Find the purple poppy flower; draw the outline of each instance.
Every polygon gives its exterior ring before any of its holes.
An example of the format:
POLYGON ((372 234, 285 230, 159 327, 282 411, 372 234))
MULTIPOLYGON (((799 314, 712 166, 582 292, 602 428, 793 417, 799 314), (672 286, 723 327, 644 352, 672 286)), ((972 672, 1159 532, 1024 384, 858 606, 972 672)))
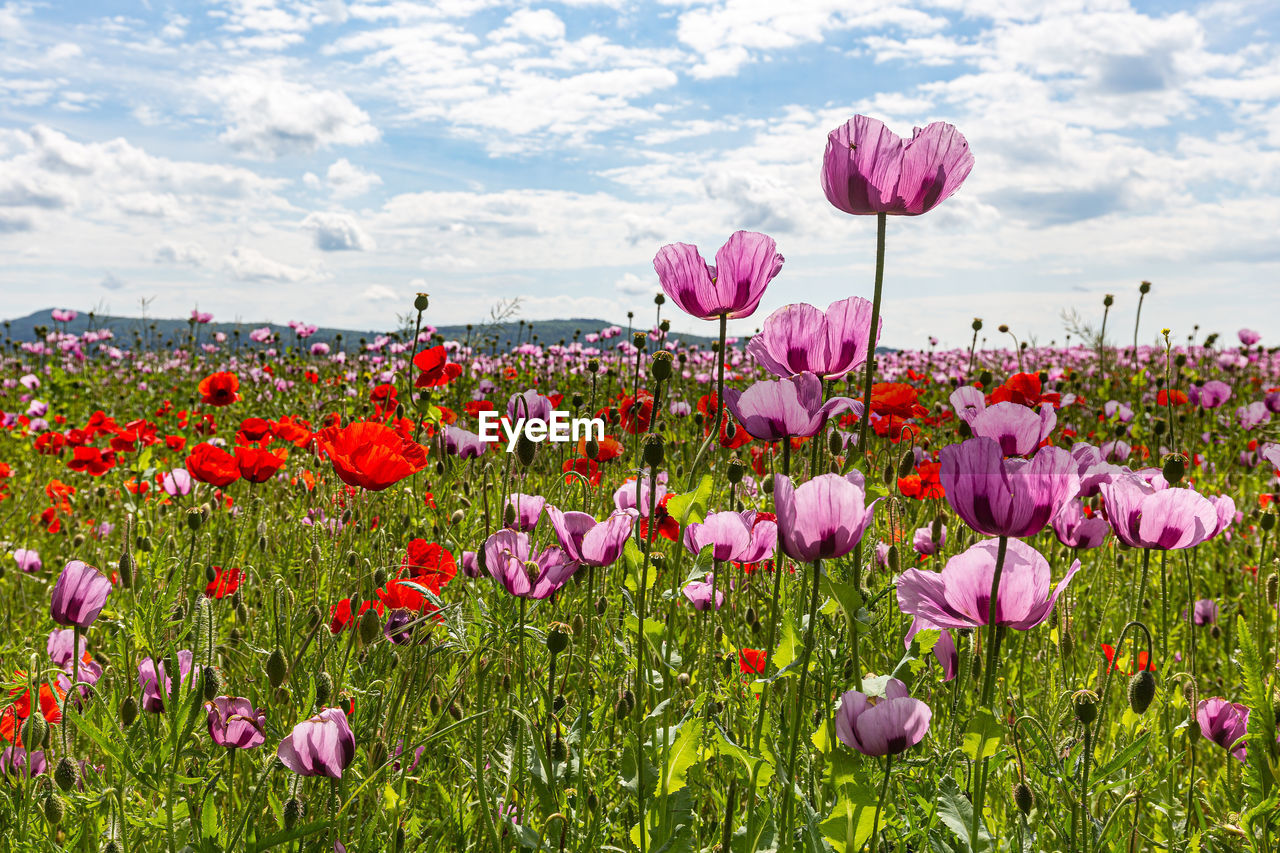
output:
POLYGON ((758 381, 744 391, 730 388, 725 390, 725 405, 751 437, 768 442, 779 441, 792 436, 811 437, 823 427, 830 415, 849 410, 861 415, 862 404, 845 397, 834 397, 823 403, 822 381, 812 373, 802 373, 787 379, 772 381, 758 381))
POLYGON ((1101 449, 1085 442, 1077 442, 1070 451, 1075 461, 1080 482, 1079 497, 1086 498, 1096 496, 1101 485, 1109 482, 1117 476, 1128 473, 1126 468, 1106 462, 1101 449))
POLYGON ((43 567, 42 561, 38 552, 34 549, 18 548, 13 553, 14 558, 20 570, 26 573, 32 573, 39 572, 43 567))
POLYGON ((521 419, 531 421, 549 421, 555 406, 549 398, 540 394, 535 389, 529 389, 520 394, 513 394, 509 399, 507 409, 507 415, 513 424, 521 419))
MULTIPOLYGON (((831 304, 825 312, 807 303, 789 304, 772 313, 764 322, 761 331, 749 341, 746 351, 753 359, 772 375, 783 378, 809 372, 826 379, 838 379, 865 364, 872 309, 872 303, 860 297, 851 297, 831 304)), ((877 340, 884 324, 881 317, 877 340)))
POLYGON ((1132 547, 1174 550, 1192 547, 1208 539, 1216 529, 1218 518, 1214 505, 1193 490, 1184 488, 1168 488, 1157 490, 1137 476, 1129 474, 1100 487, 1107 517, 1117 538, 1132 547))
POLYGON ((1216 523, 1208 538, 1213 538, 1225 532, 1237 519, 1238 515, 1234 501, 1229 495, 1221 495, 1207 498, 1213 506, 1216 516, 1216 523))
MULTIPOLYGON (((998 540, 983 540, 951 558, 940 573, 910 568, 896 579, 899 607, 903 613, 924 618, 934 626, 949 628, 972 628, 988 624, 990 596, 999 545, 998 540)), ((1080 568, 1080 560, 1075 560, 1055 589, 1050 590, 1051 574, 1049 564, 1038 551, 1020 540, 1010 539, 1008 543, 997 592, 996 623, 1020 630, 1029 630, 1047 619, 1057 600, 1080 568)))
POLYGON ((1193 623, 1197 626, 1203 627, 1212 625, 1216 623, 1218 618, 1218 606, 1216 602, 1210 599, 1200 599, 1195 602, 1192 614, 1193 623))
POLYGON ((1105 442, 1098 448, 1104 460, 1109 463, 1119 463, 1123 462, 1128 458, 1132 451, 1132 446, 1127 442, 1121 439, 1117 439, 1105 442))
MULTIPOLYGON (((162 714, 165 710, 165 704, 174 691, 171 676, 167 674, 164 662, 157 663, 149 657, 142 660, 138 666, 137 681, 143 692, 142 706, 145 711, 162 714)), ((177 653, 180 674, 179 687, 188 682, 193 662, 193 652, 184 649, 177 653)))
POLYGON ((101 678, 103 671, 102 666, 90 657, 87 652, 88 638, 81 636, 79 649, 80 659, 78 669, 75 665, 73 653, 74 631, 70 629, 55 629, 49 633, 46 648, 52 662, 63 671, 57 678, 58 685, 65 692, 70 691, 72 683, 71 678, 76 677, 81 685, 80 690, 81 698, 88 698, 91 689, 101 678))
POLYGON ((481 576, 482 572, 479 566, 478 561, 477 552, 473 551, 464 551, 462 555, 461 568, 465 576, 471 578, 477 578, 481 576))
POLYGON ((1196 711, 1196 718, 1203 736, 1227 750, 1236 758, 1242 762, 1246 761, 1247 746, 1244 740, 1250 711, 1248 707, 1238 703, 1231 703, 1219 696, 1199 701, 1196 711))
POLYGON ((941 526, 939 538, 936 542, 933 538, 932 525, 917 528, 913 537, 913 549, 918 553, 924 556, 933 556, 945 547, 947 531, 945 525, 941 526))
POLYGON ((1026 406, 1011 402, 999 402, 976 413, 969 422, 973 435, 992 439, 999 444, 1005 456, 1024 456, 1035 452, 1056 426, 1056 415, 1052 406, 1042 406, 1039 413, 1026 406))
POLYGON ((541 496, 512 493, 506 499, 504 503, 504 513, 506 507, 515 507, 515 522, 511 525, 505 525, 514 529, 526 532, 534 530, 546 505, 546 498, 541 496))
POLYGON ((112 589, 111 580, 99 570, 79 560, 73 560, 67 564, 57 580, 51 596, 50 615, 56 623, 66 626, 74 626, 85 629, 95 621, 103 608, 112 589))
POLYGON ((937 121, 922 129, 916 128, 911 139, 905 142, 877 119, 857 114, 845 124, 829 133, 820 182, 831 205, 849 214, 860 215, 870 214, 917 215, 927 212, 954 193, 969 174, 974 161, 966 140, 954 126, 937 121))
POLYGON ((714 581, 714 574, 708 574, 703 581, 692 581, 683 587, 682 593, 697 611, 704 611, 710 609, 712 605, 712 594, 714 589, 714 606, 716 610, 721 609, 725 598, 722 586, 717 586, 714 581))
POLYGON ((582 565, 601 567, 611 565, 621 554, 634 523, 634 518, 630 513, 616 511, 603 521, 598 521, 590 514, 574 511, 564 512, 553 506, 547 506, 546 512, 561 546, 570 559, 582 565))
POLYGON ((970 385, 962 385, 950 394, 949 401, 958 418, 971 426, 974 420, 986 407, 985 397, 982 391, 970 385))
POLYGON ((31 778, 45 773, 47 769, 47 760, 43 751, 28 752, 19 746, 6 746, 0 754, 0 775, 31 778))
POLYGON ((503 530, 492 535, 486 540, 483 551, 486 570, 510 595, 540 600, 548 597, 563 586, 581 564, 569 559, 567 554, 559 547, 547 548, 535 555, 531 554, 529 538, 524 532, 503 530))
POLYGON ((189 495, 192 489, 193 480, 186 468, 177 468, 162 475, 161 486, 164 492, 171 497, 189 495))
POLYGON ((448 454, 457 456, 462 459, 479 458, 485 453, 489 445, 477 434, 453 425, 447 425, 444 429, 445 450, 448 454))
MULTIPOLYGON (((648 517, 651 503, 650 488, 650 474, 648 470, 643 470, 636 479, 626 481, 614 492, 613 499, 615 508, 620 511, 634 511, 642 518, 648 517)), ((652 503, 657 506, 668 493, 667 482, 668 476, 666 472, 659 472, 654 481, 652 503)))
POLYGON ((1260 333, 1254 330, 1246 328, 1241 328, 1238 333, 1239 339, 1244 346, 1252 346, 1260 341, 1261 337, 1260 333))
POLYGON ((1105 418, 1117 417, 1121 423, 1127 423, 1131 421, 1134 415, 1132 408, 1126 404, 1122 402, 1114 400, 1109 400, 1104 404, 1103 411, 1105 418))
POLYGON ((1274 414, 1280 414, 1280 389, 1267 393, 1264 399, 1264 404, 1269 411, 1274 414))
POLYGON ((1110 525, 1106 519, 1099 516, 1089 517, 1085 515, 1083 503, 1079 498, 1067 502, 1051 520, 1051 526, 1055 535, 1062 544, 1070 548, 1089 549, 1101 547, 1110 531, 1110 525))
POLYGON ((774 494, 779 540, 783 552, 801 562, 839 558, 849 553, 860 541, 873 518, 876 501, 867 506, 865 499, 865 481, 856 470, 843 477, 836 474, 821 474, 796 488, 788 476, 775 477, 774 494))
POLYGON ((898 754, 919 743, 928 732, 932 714, 930 709, 924 702, 910 697, 906 685, 898 679, 889 678, 885 686, 883 697, 870 697, 860 691, 850 690, 843 694, 836 712, 835 724, 838 738, 846 745, 865 755, 876 757, 898 754))
POLYGON ((979 437, 941 448, 940 478, 949 504, 973 530, 989 536, 1027 537, 1038 533, 1048 522, 1080 489, 1076 462, 1068 451, 1052 446, 1042 448, 1029 460, 1018 458, 1004 459, 999 443, 989 438, 979 437))
POLYGON ((349 766, 354 757, 355 743, 345 712, 339 708, 327 707, 314 716, 296 725, 290 734, 281 741, 276 754, 283 764, 295 773, 304 776, 323 776, 334 779, 340 779, 344 770, 349 766))
POLYGON ((1225 403, 1231 396, 1231 388, 1225 383, 1218 380, 1211 380, 1198 389, 1198 401, 1200 406, 1206 409, 1214 409, 1225 403))
POLYGON ((663 246, 654 258, 653 264, 664 292, 684 311, 692 316, 708 320, 726 316, 731 319, 745 318, 755 312, 768 284, 782 268, 784 259, 777 251, 773 238, 754 232, 739 231, 734 233, 716 254, 716 267, 708 266, 694 245, 679 243, 663 246))
POLYGON ((262 710, 256 709, 247 698, 219 696, 206 703, 208 730, 213 743, 222 747, 240 749, 256 748, 264 743, 265 714, 262 710))
POLYGON ((1242 428, 1246 430, 1251 430, 1269 423, 1272 414, 1263 401, 1256 401, 1236 409, 1236 414, 1242 428))
POLYGON ((1262 447, 1259 452, 1260 457, 1268 462, 1273 468, 1280 469, 1280 444, 1269 444, 1262 447))
POLYGON ((921 630, 940 630, 940 635, 932 650, 933 655, 943 669, 944 681, 950 681, 957 675, 959 666, 959 655, 950 630, 934 625, 924 618, 917 616, 913 620, 904 642, 905 648, 910 648, 912 641, 921 630))

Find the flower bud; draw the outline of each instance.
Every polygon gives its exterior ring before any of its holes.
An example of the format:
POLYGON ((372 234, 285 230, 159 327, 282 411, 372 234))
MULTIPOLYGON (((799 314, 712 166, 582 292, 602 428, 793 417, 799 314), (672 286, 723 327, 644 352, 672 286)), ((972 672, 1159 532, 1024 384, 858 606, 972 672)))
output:
POLYGON ((388 754, 388 749, 386 743, 380 739, 373 741, 369 749, 369 764, 370 768, 379 768, 386 762, 388 754))
POLYGON ((419 292, 416 296, 413 304, 416 311, 420 312, 424 312, 428 309, 429 303, 429 299, 428 294, 419 292))
POLYGON ((517 440, 516 453, 518 460, 526 467, 531 465, 535 457, 537 449, 537 445, 526 434, 522 432, 517 440))
POLYGON ((456 526, 462 523, 465 519, 465 512, 461 509, 457 509, 450 516, 450 526, 456 526))
POLYGON ((634 694, 628 689, 622 692, 619 697, 615 706, 615 712, 617 717, 621 719, 629 718, 635 706, 634 694))
POLYGON ((186 521, 188 529, 193 532, 199 531, 205 519, 202 511, 198 508, 191 508, 186 511, 186 521))
POLYGON ((603 616, 607 610, 608 605, 608 601, 606 597, 602 595, 603 596, 598 597, 595 603, 595 609, 597 616, 603 616))
POLYGON ((42 743, 48 731, 48 725, 41 713, 32 713, 22 725, 20 730, 23 743, 27 745, 29 749, 34 750, 36 746, 42 743))
POLYGON ((742 460, 735 456, 729 461, 726 475, 729 482, 733 484, 740 483, 745 472, 746 467, 742 460))
POLYGON ((265 668, 269 683, 272 688, 277 688, 282 685, 287 674, 287 664, 282 649, 278 647, 271 652, 266 661, 265 668))
POLYGON ((1266 595, 1269 606, 1274 607, 1277 605, 1278 583, 1280 580, 1275 572, 1269 574, 1266 580, 1266 595))
POLYGON ((122 701, 119 707, 119 715, 121 723, 124 728, 129 728, 136 719, 138 712, 138 707, 136 699, 132 695, 128 695, 122 701))
POLYGON ((772 494, 774 489, 774 479, 772 474, 767 474, 761 482, 761 491, 766 494, 772 494))
POLYGON ((983 322, 981 318, 974 318, 972 325, 972 330, 976 332, 980 331, 983 327, 983 322))
POLYGON ((303 804, 296 797, 292 797, 284 803, 283 812, 283 819, 286 830, 292 830, 305 812, 303 804))
POLYGON ((68 791, 77 784, 79 777, 77 765, 70 757, 63 756, 56 766, 53 777, 59 788, 64 791, 68 791))
POLYGON ((64 817, 66 808, 63 800, 58 794, 54 793, 49 795, 44 801, 43 806, 43 812, 46 819, 51 825, 56 825, 60 823, 64 817))
POLYGON ((588 360, 586 367, 589 373, 596 374, 600 368, 600 363, 598 358, 592 358, 588 360))
POLYGON ((219 671, 214 666, 204 666, 202 670, 203 698, 207 701, 213 700, 216 696, 221 695, 222 681, 219 671))
POLYGON ((119 566, 119 574, 122 587, 126 589, 132 589, 134 580, 135 562, 127 546, 127 538, 126 540, 126 546, 120 557, 119 566))
POLYGON ((1110 294, 1106 294, 1104 297, 1104 306, 1110 308, 1114 303, 1114 297, 1110 294))
POLYGON ((656 434, 652 434, 647 437, 644 445, 643 456, 645 463, 651 468, 656 468, 662 465, 664 457, 664 445, 662 437, 656 434))
POLYGON ((361 642, 367 645, 373 642, 378 637, 381 632, 381 623, 377 612, 375 608, 371 606, 364 613, 361 617, 359 624, 359 635, 361 642))
POLYGON ((1012 797, 1017 807, 1024 815, 1028 815, 1034 806, 1035 802, 1033 792, 1029 785, 1024 780, 1017 783, 1013 786, 1012 793, 1012 797))
POLYGON ((322 671, 315 676, 315 699, 317 706, 328 706, 333 695, 334 683, 332 676, 326 671, 322 671))
POLYGON ((1140 294, 1144 295, 1150 292, 1151 288, 1151 281, 1142 281, 1139 288, 1140 294))
POLYGON ((1128 699, 1131 710, 1136 714, 1141 715, 1148 709, 1154 697, 1156 688, 1156 681, 1154 675, 1148 670, 1143 669, 1131 677, 1128 688, 1128 699))
POLYGON ((915 454, 913 450, 907 450, 902 456, 899 462, 897 472, 898 478, 904 478, 910 475, 915 467, 915 454))
POLYGON ((1275 526, 1276 517, 1274 513, 1268 512, 1264 512, 1259 521, 1259 525, 1263 531, 1271 531, 1275 526))
POLYGON ((1167 482, 1172 486, 1176 486, 1183 478, 1186 472, 1186 465, 1184 459, 1179 456, 1171 456, 1165 462, 1162 469, 1162 475, 1167 482))

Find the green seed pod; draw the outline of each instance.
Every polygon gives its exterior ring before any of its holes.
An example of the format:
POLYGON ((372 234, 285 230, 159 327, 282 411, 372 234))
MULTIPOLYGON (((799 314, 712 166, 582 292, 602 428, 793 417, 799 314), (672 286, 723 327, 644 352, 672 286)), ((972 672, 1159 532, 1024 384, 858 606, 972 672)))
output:
POLYGON ((1012 797, 1017 807, 1024 815, 1029 815, 1035 804, 1035 800, 1033 792, 1029 785, 1024 781, 1020 781, 1013 786, 1012 793, 1012 797))
POLYGON ((887 559, 888 567, 893 573, 898 573, 900 565, 900 558, 898 548, 896 544, 889 546, 887 554, 887 559))
POLYGON ((1143 669, 1131 677, 1128 688, 1128 699, 1131 710, 1136 714, 1141 715, 1148 709, 1154 697, 1156 689, 1156 681, 1154 675, 1148 670, 1143 669))
POLYGON ((533 463, 537 450, 537 444, 530 439, 523 431, 517 439, 516 450, 516 455, 521 464, 527 468, 533 463))
POLYGON ((271 652, 266 661, 265 668, 269 683, 272 688, 279 688, 283 683, 287 674, 287 665, 284 654, 281 648, 277 647, 271 652))
POLYGON ((413 303, 415 310, 421 313, 427 311, 429 304, 429 298, 428 294, 419 292, 416 296, 413 303))
POLYGON ((1093 723, 1097 716, 1097 705, 1098 699, 1097 694, 1090 690, 1079 690, 1072 697, 1073 710, 1078 721, 1082 724, 1087 726, 1093 723))
POLYGON ((119 715, 123 728, 129 728, 137 718, 138 710, 137 700, 131 695, 127 695, 122 701, 119 707, 119 715))
POLYGON ((205 666, 202 671, 203 679, 203 696, 206 701, 210 701, 221 694, 222 682, 220 673, 214 666, 205 666))
POLYGON ((441 708, 441 701, 438 695, 433 693, 429 698, 428 705, 429 710, 432 716, 439 715, 441 708))
POLYGON ((773 474, 771 473, 765 476, 761 482, 761 491, 766 494, 772 494, 774 489, 774 481, 773 474))
POLYGON ((361 617, 359 624, 359 635, 361 642, 367 645, 373 643, 381 632, 381 623, 377 611, 371 606, 361 617))
POLYGON ((284 803, 283 812, 284 825, 286 830, 292 830, 305 813, 305 809, 302 803, 296 797, 292 797, 284 803))
POLYGON ((237 621, 244 623, 248 623, 250 616, 247 606, 242 602, 236 606, 235 612, 237 621))
POLYGON ((385 569, 380 566, 374 573, 373 579, 375 587, 381 588, 387 584, 387 573, 385 569))
POLYGON ((65 803, 59 795, 55 793, 45 798, 43 805, 43 812, 46 819, 51 825, 56 825, 60 823, 65 815, 66 808, 65 803))
POLYGON ((993 379, 993 376, 990 370, 983 370, 979 377, 979 383, 985 388, 991 384, 993 379))
POLYGON ((333 693, 334 683, 332 676, 327 671, 320 671, 315 678, 315 699, 317 706, 328 706, 333 693))
POLYGON ((650 371, 655 380, 659 382, 663 382, 669 379, 672 373, 672 357, 670 351, 662 350, 655 354, 650 364, 650 371))
POLYGON ((41 713, 32 713, 22 725, 20 730, 23 743, 34 749, 32 745, 41 744, 48 732, 48 725, 41 713))
POLYGON ((571 625, 574 635, 581 635, 585 629, 585 621, 581 613, 577 613, 574 617, 571 625))
POLYGON ((897 473, 899 478, 904 478, 910 475, 915 467, 915 453, 911 450, 907 450, 902 456, 899 462, 897 473))
POLYGON ((830 454, 834 456, 840 454, 843 449, 843 443, 840 435, 838 431, 833 430, 828 436, 828 449, 830 454))
POLYGON ((656 434, 652 434, 647 437, 644 445, 643 456, 645 462, 651 469, 655 469, 662 465, 664 458, 664 443, 662 437, 656 434))
POLYGON ((568 645, 569 641, 569 626, 559 623, 552 623, 546 635, 546 645, 551 655, 555 656, 563 652, 568 645))
POLYGON ((504 510, 504 527, 514 527, 518 518, 517 510, 515 505, 508 503, 504 510))
POLYGON ((1171 456, 1165 462, 1162 469, 1162 475, 1167 482, 1171 485, 1176 485, 1181 482, 1186 472, 1186 464, 1183 458, 1179 456, 1171 456))
POLYGON ((887 487, 891 487, 896 481, 895 472, 893 466, 890 464, 886 464, 882 472, 882 483, 887 487))
POLYGON ((746 467, 742 460, 735 456, 730 461, 728 464, 726 475, 729 482, 733 484, 740 483, 745 473, 746 467))
POLYGON ((1139 288, 1140 294, 1144 295, 1150 292, 1152 286, 1150 281, 1142 281, 1139 288))
POLYGON ((195 532, 199 530, 205 521, 205 515, 200 508, 194 508, 186 510, 186 523, 189 530, 195 532))
POLYGON ((562 762, 567 758, 568 754, 567 746, 563 738, 557 735, 552 744, 551 754, 554 761, 558 762, 562 762))
POLYGON ((1106 294, 1104 297, 1104 307, 1111 307, 1114 303, 1114 296, 1110 294, 1106 294))
POLYGON ((153 549, 153 544, 151 538, 148 536, 142 536, 138 542, 138 550, 139 550, 145 553, 150 553, 153 549))
POLYGON ((64 791, 68 791, 78 783, 79 777, 77 764, 65 755, 59 761, 56 766, 53 777, 59 788, 64 791))

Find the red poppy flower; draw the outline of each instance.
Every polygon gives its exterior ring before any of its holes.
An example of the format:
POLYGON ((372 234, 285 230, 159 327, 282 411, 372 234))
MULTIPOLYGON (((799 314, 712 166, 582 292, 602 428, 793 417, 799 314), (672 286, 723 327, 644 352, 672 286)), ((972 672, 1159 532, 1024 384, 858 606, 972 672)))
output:
POLYGON ((310 423, 300 418, 286 416, 279 419, 274 426, 274 437, 279 440, 291 443, 298 447, 304 447, 310 440, 312 436, 310 423))
POLYGON ((619 399, 618 408, 622 428, 630 434, 640 434, 648 431, 651 422, 654 404, 654 399, 652 393, 644 389, 640 389, 635 396, 624 395, 619 399))
POLYGON ((905 496, 920 500, 945 498, 945 490, 940 481, 940 462, 925 461, 918 465, 915 473, 903 478, 899 478, 898 485, 900 492, 905 496))
MULTIPOLYGON (((1115 649, 1109 644, 1104 643, 1101 646, 1103 654, 1109 664, 1114 670, 1121 671, 1127 675, 1133 675, 1134 673, 1128 670, 1121 670, 1119 664, 1115 659, 1115 649)), ((1138 653, 1138 668, 1154 672, 1156 669, 1153 663, 1149 659, 1149 654, 1144 650, 1138 653)))
POLYGON ((66 439, 61 433, 51 431, 42 433, 38 436, 33 445, 36 452, 42 455, 57 455, 67 443, 66 439))
POLYGON ((165 444, 167 449, 175 453, 182 452, 185 448, 188 441, 185 437, 174 435, 170 435, 165 437, 165 444))
POLYGON ((207 442, 202 442, 193 448, 185 463, 188 471, 195 479, 220 488, 225 487, 241 477, 240 468, 235 456, 207 442))
MULTIPOLYGON (((723 448, 731 450, 741 448, 752 441, 752 437, 735 420, 726 408, 720 426, 719 444, 723 448)), ((709 436, 716 418, 716 394, 708 394, 701 397, 697 405, 697 411, 703 414, 703 436, 709 436)))
POLYGON ((597 461, 584 457, 578 457, 565 460, 562 464, 562 472, 566 473, 565 482, 569 484, 575 483, 575 478, 569 476, 571 472, 576 472, 586 478, 590 484, 594 486, 600 484, 602 477, 597 461))
POLYGON ((917 403, 918 391, 911 386, 903 383, 876 383, 872 385, 871 408, 872 413, 886 417, 902 419, 925 416, 929 411, 917 403))
POLYGON ((1170 398, 1172 401, 1171 405, 1178 406, 1183 405, 1187 403, 1189 398, 1185 392, 1174 388, 1171 392, 1162 388, 1157 394, 1157 404, 1163 406, 1170 405, 1170 398))
POLYGON ((396 580, 389 580, 383 588, 376 590, 376 594, 383 606, 388 610, 408 610, 418 613, 435 613, 438 609, 421 590, 430 588, 418 578, 396 580))
POLYGON ((740 672, 744 674, 764 674, 767 662, 767 653, 763 650, 744 648, 739 652, 739 660, 740 672))
POLYGON ((240 568, 225 568, 214 566, 215 573, 215 579, 209 582, 205 590, 205 595, 210 598, 221 599, 234 593, 238 588, 242 579, 242 572, 240 568))
POLYGON ((443 345, 439 345, 420 351, 414 358, 412 363, 421 371, 415 381, 415 388, 436 387, 446 385, 462 373, 462 365, 449 362, 443 345))
MULTIPOLYGON (((342 600, 331 608, 331 618, 329 629, 333 634, 339 633, 351 625, 353 620, 353 613, 352 603, 350 597, 342 600)), ((354 615, 356 619, 372 606, 381 617, 384 611, 382 601, 365 601, 359 607, 354 615)))
POLYGON ((495 404, 488 400, 477 400, 467 402, 464 407, 464 411, 472 418, 477 418, 482 411, 492 411, 496 410, 495 404))
POLYGON ((240 399, 238 392, 239 384, 238 377, 234 374, 226 371, 214 373, 208 376, 199 383, 198 390, 202 397, 202 402, 206 405, 219 407, 232 404, 240 399))
POLYGON ((383 490, 424 468, 427 463, 427 453, 425 448, 388 427, 375 422, 357 422, 341 428, 334 426, 328 427, 316 434, 318 445, 330 459, 337 474, 344 483, 373 491, 383 490))
POLYGON ((104 451, 95 447, 82 446, 75 448, 73 457, 67 464, 68 469, 87 473, 95 477, 103 475, 116 465, 116 453, 112 451, 104 451))
POLYGON ((101 410, 97 410, 91 415, 89 420, 86 424, 84 431, 90 439, 101 433, 116 433, 119 429, 117 422, 112 418, 108 416, 101 410))
POLYGON ((285 463, 287 455, 284 450, 274 451, 258 448, 242 446, 236 446, 235 451, 235 460, 238 466, 240 474, 244 479, 252 483, 262 483, 274 476, 285 463))
POLYGON ((1013 375, 1002 385, 996 387, 986 398, 987 405, 993 405, 1000 402, 1011 402, 1034 408, 1046 403, 1050 404, 1056 408, 1060 406, 1061 396, 1057 393, 1043 394, 1041 381, 1038 373, 1019 373, 1013 375))
POLYGON ((259 417, 251 417, 242 420, 237 436, 238 441, 245 444, 267 440, 272 437, 275 425, 272 421, 259 417))
POLYGON ((415 538, 408 543, 401 567, 401 576, 410 576, 417 582, 431 589, 438 594, 444 585, 454 578, 457 573, 456 562, 451 552, 436 543, 431 543, 421 538, 415 538))
MULTIPOLYGON (((661 498, 654 510, 653 518, 657 524, 655 533, 671 541, 677 541, 680 534, 680 527, 675 518, 671 516, 667 508, 667 503, 675 495, 668 493, 661 498)), ((649 517, 640 517, 638 521, 638 528, 641 538, 648 538, 649 517)))

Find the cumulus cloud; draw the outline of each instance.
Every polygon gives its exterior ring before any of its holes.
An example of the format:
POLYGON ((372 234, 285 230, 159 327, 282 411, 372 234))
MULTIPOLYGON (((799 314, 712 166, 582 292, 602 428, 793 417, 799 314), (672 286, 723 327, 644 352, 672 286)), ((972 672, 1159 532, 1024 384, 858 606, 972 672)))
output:
POLYGON ((381 177, 354 164, 345 158, 341 158, 329 166, 326 173, 325 180, 332 194, 338 198, 348 198, 360 196, 383 183, 381 177))
POLYGON ((295 283, 309 280, 315 277, 312 271, 276 261, 249 247, 238 246, 224 258, 224 264, 227 270, 234 278, 244 281, 295 283))
POLYGON ((110 291, 118 291, 126 286, 126 282, 110 272, 107 272, 99 282, 99 286, 110 291))
POLYGON ((209 259, 208 253, 200 244, 192 242, 184 242, 166 241, 156 246, 152 253, 152 260, 157 263, 202 267, 206 265, 209 259))
POLYGON ((398 298, 395 290, 385 285, 376 284, 371 285, 364 289, 361 295, 365 300, 372 301, 393 301, 398 298))
POLYGON ((317 89, 309 85, 288 80, 275 73, 260 69, 247 69, 220 76, 202 78, 198 84, 200 90, 217 101, 226 127, 219 138, 239 153, 252 157, 271 159, 293 153, 306 153, 336 145, 355 146, 376 142, 380 135, 367 113, 341 91, 317 89))
POLYGON ((631 297, 657 294, 661 289, 656 280, 643 278, 629 271, 615 282, 615 287, 619 292, 631 297))
POLYGON ((375 242, 362 230, 353 217, 347 214, 335 212, 313 212, 306 217, 301 224, 302 229, 313 232, 315 247, 325 252, 340 251, 368 251, 376 248, 375 242))

